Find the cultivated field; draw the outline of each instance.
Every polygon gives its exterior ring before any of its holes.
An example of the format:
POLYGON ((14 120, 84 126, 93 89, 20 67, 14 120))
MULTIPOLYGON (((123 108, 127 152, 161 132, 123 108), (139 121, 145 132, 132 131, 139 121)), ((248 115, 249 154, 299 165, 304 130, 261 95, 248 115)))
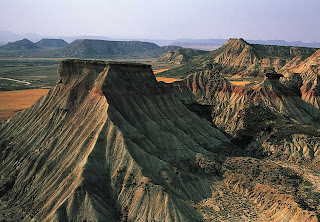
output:
POLYGON ((35 102, 42 96, 50 90, 48 89, 28 89, 30 90, 26 90, 4 91, 0 91, 0 121, 6 120, 8 119, 16 113, 29 107, 35 102))
POLYGON ((160 77, 156 77, 157 81, 162 81, 166 83, 170 83, 178 81, 181 81, 183 79, 174 78, 160 77))

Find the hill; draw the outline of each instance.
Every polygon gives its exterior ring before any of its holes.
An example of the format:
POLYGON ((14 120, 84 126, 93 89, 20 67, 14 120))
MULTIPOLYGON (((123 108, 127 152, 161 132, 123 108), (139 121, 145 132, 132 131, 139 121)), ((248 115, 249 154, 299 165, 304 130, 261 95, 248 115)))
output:
POLYGON ((0 202, 0 219, 8 221, 163 221, 231 221, 235 218, 242 218, 246 221, 318 221, 320 200, 318 191, 320 187, 317 174, 305 167, 303 157, 314 167, 318 167, 319 143, 318 121, 312 121, 319 116, 318 110, 306 103, 273 79, 267 80, 253 88, 235 87, 221 76, 210 70, 192 75, 182 82, 171 84, 157 82, 150 66, 141 64, 79 60, 66 60, 61 62, 59 69, 60 80, 55 87, 28 109, 19 113, 4 123, 0 129, 0 202), (240 142, 233 144, 230 139, 234 140, 234 132, 246 130, 257 140, 249 140, 251 146, 239 146, 240 142), (230 123, 231 127, 223 133, 214 123, 222 130, 222 123, 230 123), (242 127, 233 127, 239 117, 242 127), (288 163, 287 150, 294 161, 288 163), (208 116, 208 121, 200 116, 208 116))
POLYGON ((180 64, 187 63, 191 61, 198 56, 207 53, 207 51, 190 49, 191 48, 181 48, 183 49, 174 50, 170 50, 162 55, 157 61, 162 62, 173 63, 180 64))
POLYGON ((234 75, 257 76, 261 76, 267 71, 271 70, 276 71, 280 70, 290 61, 296 56, 300 56, 305 59, 314 53, 317 49, 309 48, 302 48, 281 46, 261 45, 250 44, 242 39, 229 39, 228 42, 218 49, 214 50, 199 57, 192 62, 178 68, 167 71, 165 74, 169 76, 186 76, 197 71, 209 69, 217 70, 220 72, 234 75))
POLYGON ((99 58, 108 59, 130 59, 153 58, 157 58, 169 50, 176 50, 182 47, 174 46, 165 46, 161 47, 153 43, 148 42, 130 41, 116 41, 100 40, 86 39, 76 40, 69 44, 66 44, 63 40, 55 39, 43 39, 36 44, 24 39, 25 40, 18 41, 14 43, 10 43, 4 46, 0 47, 0 57, 28 57, 51 58, 68 58, 72 57, 81 58, 89 58, 94 59, 99 58))
POLYGON ((153 43, 148 42, 130 41, 116 41, 98 40, 94 40, 85 39, 81 40, 76 40, 67 46, 62 49, 57 51, 55 54, 56 57, 67 57, 90 58, 139 58, 158 57, 166 51, 164 50, 169 50, 171 48, 175 49, 178 47, 160 47, 153 43))
POLYGON ((35 43, 38 46, 44 48, 59 48, 64 47, 68 45, 68 43, 62 39, 41 39, 41 40, 35 43))
POLYGON ((34 43, 27 39, 23 39, 21 40, 6 44, 6 45, 0 47, 1 50, 13 51, 34 50, 39 49, 39 46, 38 46, 34 43))

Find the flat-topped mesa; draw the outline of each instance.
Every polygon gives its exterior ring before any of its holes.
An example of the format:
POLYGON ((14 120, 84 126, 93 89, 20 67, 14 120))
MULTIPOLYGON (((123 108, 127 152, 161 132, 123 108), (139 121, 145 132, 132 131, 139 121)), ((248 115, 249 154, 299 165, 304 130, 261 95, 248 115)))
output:
POLYGON ((57 72, 61 79, 59 83, 66 84, 82 79, 90 73, 90 74, 94 79, 96 78, 98 74, 102 72, 106 66, 105 62, 101 61, 89 60, 67 59, 61 61, 57 72))
MULTIPOLYGON (((140 73, 136 75, 144 76, 144 78, 155 79, 154 75, 152 74, 151 65, 141 64, 142 63, 122 62, 111 61, 89 60, 71 59, 61 60, 58 72, 61 78, 61 83, 66 84, 73 80, 82 80, 85 76, 90 75, 94 78, 97 78, 100 73, 105 70, 106 72, 110 68, 115 68, 121 70, 126 70, 126 71, 130 70, 140 73)), ((125 72, 119 72, 116 74, 120 75, 123 80, 125 80, 129 78, 132 79, 132 77, 129 73, 125 72)))
POLYGON ((162 94, 166 89, 165 87, 161 87, 157 81, 152 71, 151 66, 139 63, 122 62, 89 60, 69 59, 61 61, 58 73, 62 78, 58 84, 65 91, 72 91, 72 101, 76 100, 81 101, 93 90, 99 94, 105 96, 108 100, 116 99, 120 96, 124 95, 133 96, 137 95, 140 96, 147 96, 151 94, 162 94))
POLYGON ((281 74, 277 73, 266 73, 265 75, 267 79, 272 80, 279 81, 281 77, 285 77, 281 74))

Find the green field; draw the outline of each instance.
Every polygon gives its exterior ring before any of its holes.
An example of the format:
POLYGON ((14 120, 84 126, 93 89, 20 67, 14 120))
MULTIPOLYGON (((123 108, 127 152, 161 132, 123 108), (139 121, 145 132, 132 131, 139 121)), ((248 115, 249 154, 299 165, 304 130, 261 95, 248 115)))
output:
POLYGON ((0 91, 13 90, 23 89, 40 88, 49 88, 55 85, 59 78, 57 74, 57 69, 59 65, 60 59, 26 58, 12 58, 8 59, 0 59, 0 91))

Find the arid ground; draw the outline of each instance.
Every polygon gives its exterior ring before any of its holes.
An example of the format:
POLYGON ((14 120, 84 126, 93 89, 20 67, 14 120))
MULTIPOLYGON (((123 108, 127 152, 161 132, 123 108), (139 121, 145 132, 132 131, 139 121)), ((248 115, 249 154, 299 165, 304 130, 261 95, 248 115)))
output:
POLYGON ((30 90, 26 90, 4 91, 0 91, 0 121, 6 120, 12 116, 19 111, 23 110, 29 107, 43 95, 49 91, 49 89, 28 89, 30 90))

